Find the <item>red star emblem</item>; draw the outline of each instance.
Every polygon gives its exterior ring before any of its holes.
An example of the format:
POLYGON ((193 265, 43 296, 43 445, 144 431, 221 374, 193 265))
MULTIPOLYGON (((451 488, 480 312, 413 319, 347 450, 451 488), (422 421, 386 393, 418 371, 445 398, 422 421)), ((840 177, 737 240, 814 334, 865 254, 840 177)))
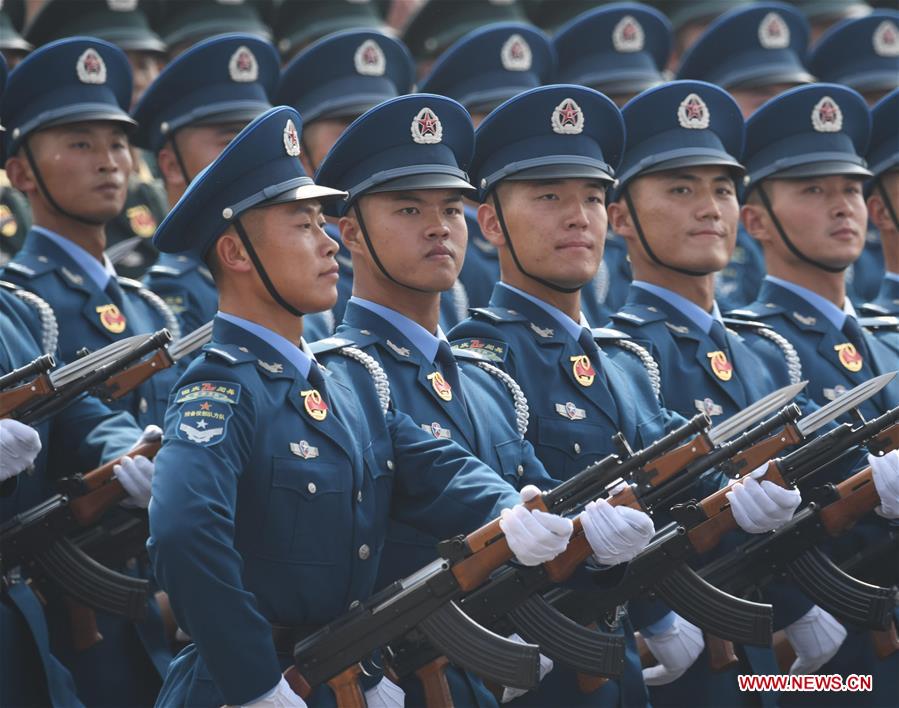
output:
POLYGON ((516 59, 520 59, 524 57, 524 51, 522 46, 520 42, 515 42, 510 49, 510 53, 512 57, 516 59))
POLYGON ((211 404, 207 402, 205 402, 200 405, 200 409, 204 411, 206 411, 210 410, 211 406, 211 404))
POLYGON ((237 67, 242 71, 248 71, 251 69, 252 63, 248 52, 242 51, 239 55, 237 61, 237 67))
POLYGON ((779 37, 781 34, 781 26, 779 22, 775 20, 771 20, 773 21, 769 22, 767 31, 770 36, 775 37, 779 37))
POLYGON ((559 110, 562 125, 568 124, 573 125, 577 125, 578 109, 572 105, 571 101, 567 101, 559 110))
POLYGON ((416 119, 419 125, 420 129, 422 135, 436 135, 437 119, 431 112, 427 112, 420 118, 416 119))
POLYGON ((697 100, 692 100, 687 103, 686 108, 686 112, 689 119, 701 119, 703 116, 703 107, 697 100))
POLYGON ((634 39, 636 35, 636 28, 633 23, 628 22, 622 29, 622 35, 624 39, 629 41, 634 39))
POLYGON ((362 58, 365 64, 373 65, 378 62, 378 55, 376 51, 373 47, 369 46, 364 50, 362 58))
POLYGON ((823 122, 834 122, 836 119, 836 111, 834 107, 831 103, 826 103, 821 106, 819 112, 819 116, 823 122))
POLYGON ((90 73, 98 73, 100 69, 98 61, 96 57, 92 55, 88 55, 85 59, 84 64, 85 69, 90 73))
POLYGON ((897 39, 896 35, 891 27, 887 26, 882 35, 882 41, 886 44, 892 45, 896 43, 897 39))

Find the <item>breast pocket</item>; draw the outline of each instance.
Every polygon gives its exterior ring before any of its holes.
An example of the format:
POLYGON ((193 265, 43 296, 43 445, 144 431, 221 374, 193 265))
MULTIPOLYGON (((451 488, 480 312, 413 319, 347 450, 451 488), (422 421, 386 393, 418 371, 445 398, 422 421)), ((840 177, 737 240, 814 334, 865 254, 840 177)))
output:
POLYGON ((362 452, 366 472, 365 485, 360 503, 362 504, 360 523, 368 525, 372 532, 372 537, 376 544, 382 543, 386 535, 394 484, 395 466, 392 446, 387 438, 377 438, 362 452))
POLYGON ((559 479, 567 479, 591 464, 616 451, 612 442, 612 436, 616 432, 608 427, 584 421, 572 421, 542 417, 538 417, 535 450, 550 475, 559 479))
POLYGON ((272 460, 271 485, 266 509, 261 556, 300 563, 333 564, 341 557, 341 550, 348 547, 353 525, 351 503, 352 472, 346 465, 309 460, 298 460, 277 457, 272 460))

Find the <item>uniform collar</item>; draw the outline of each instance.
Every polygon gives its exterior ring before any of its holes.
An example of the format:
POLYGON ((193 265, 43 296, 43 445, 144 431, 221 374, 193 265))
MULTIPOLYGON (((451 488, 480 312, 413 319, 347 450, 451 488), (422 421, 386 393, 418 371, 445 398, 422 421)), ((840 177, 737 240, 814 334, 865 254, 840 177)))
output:
POLYGON ((648 292, 671 304, 677 310, 696 325, 702 331, 706 334, 710 332, 713 322, 717 321, 723 326, 721 314, 716 301, 713 305, 712 311, 708 312, 686 298, 671 290, 645 281, 633 280, 632 285, 648 292))
POLYGON ((887 271, 884 275, 885 279, 894 281, 899 282, 899 273, 896 273, 887 271))
POLYGON ((806 288, 786 280, 771 275, 767 275, 765 279, 791 292, 800 297, 822 314, 836 329, 841 330, 847 316, 856 317, 856 313, 848 297, 845 298, 844 307, 841 309, 825 298, 806 288))
POLYGON ((590 327, 585 318, 582 312, 580 315, 581 323, 577 322, 559 309, 534 296, 504 282, 499 282, 498 287, 504 288, 533 303, 545 312, 559 324, 572 339, 577 340, 580 336, 583 327, 590 327))
POLYGON ((231 314, 218 311, 216 317, 240 328, 246 331, 260 339, 276 351, 295 367, 301 376, 308 379, 308 375, 314 358, 306 350, 305 343, 302 339, 299 347, 286 338, 267 328, 254 322, 241 318, 231 314))
POLYGON ((110 278, 116 276, 115 269, 104 253, 104 260, 102 264, 83 248, 72 241, 46 228, 34 225, 32 231, 49 240, 65 252, 88 276, 100 290, 105 290, 110 278))
POLYGON ((352 295, 348 302, 359 306, 383 318, 404 336, 421 354, 427 361, 433 363, 436 359, 439 343, 447 339, 438 324, 436 335, 427 331, 424 327, 399 312, 374 302, 352 295))

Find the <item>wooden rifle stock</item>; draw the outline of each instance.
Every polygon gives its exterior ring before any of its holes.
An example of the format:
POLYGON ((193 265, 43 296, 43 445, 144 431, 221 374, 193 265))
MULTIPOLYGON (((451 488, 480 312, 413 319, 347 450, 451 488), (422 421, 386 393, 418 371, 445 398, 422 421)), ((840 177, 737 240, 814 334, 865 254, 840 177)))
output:
POLYGON ((74 647, 77 651, 85 651, 104 639, 97 628, 95 611, 80 603, 69 596, 64 596, 64 600, 69 617, 71 635, 74 647))
MULTIPOLYGON (((366 708, 366 702, 358 681, 362 669, 358 664, 354 664, 327 682, 335 696, 337 708, 366 708)), ((298 671, 295 666, 291 666, 282 673, 292 691, 307 701, 312 693, 312 689, 306 680, 298 671)))
POLYGON ((28 382, 7 390, 0 392, 0 418, 9 417, 33 399, 37 399, 51 394, 56 390, 48 376, 45 372, 28 382))
POLYGON ((888 629, 880 631, 871 631, 871 638, 874 645, 875 652, 878 659, 883 660, 895 653, 899 650, 899 636, 897 636, 897 630, 895 620, 888 629))
POLYGON ((108 378, 101 386, 106 397, 112 400, 117 400, 131 392, 158 372, 171 367, 174 363, 167 350, 163 348, 157 350, 151 358, 137 363, 108 378))
POLYGON ((863 516, 877 507, 880 502, 873 480, 871 468, 867 467, 835 486, 839 499, 821 508, 820 517, 826 530, 833 536, 837 536, 852 526, 863 516))
POLYGON ((426 708, 453 708, 453 700, 446 677, 446 670, 449 665, 448 658, 441 656, 415 671, 416 676, 423 687, 426 708))

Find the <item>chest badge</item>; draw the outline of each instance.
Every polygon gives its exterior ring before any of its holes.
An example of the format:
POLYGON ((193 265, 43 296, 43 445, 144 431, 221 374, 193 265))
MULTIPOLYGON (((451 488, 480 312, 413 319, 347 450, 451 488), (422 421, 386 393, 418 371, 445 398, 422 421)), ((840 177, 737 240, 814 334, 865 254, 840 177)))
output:
POLYGON ((707 397, 701 400, 697 399, 694 400, 694 404, 697 411, 704 413, 710 416, 720 415, 724 412, 722 406, 718 405, 711 398, 707 397))
POLYGON ((712 371, 716 377, 725 382, 731 380, 733 373, 733 365, 728 361, 727 356, 723 351, 718 350, 705 355, 709 358, 712 371))
POLYGON ((290 442, 289 447, 291 452, 295 455, 304 459, 311 459, 319 457, 319 451, 317 447, 312 446, 305 440, 300 440, 298 443, 294 442, 290 442))
POLYGON ((120 334, 125 330, 127 323, 125 317, 115 304, 107 304, 95 308, 99 316, 101 323, 105 329, 115 334, 120 334))
POLYGON ((844 343, 833 346, 836 352, 837 350, 839 360, 843 367, 852 372, 859 372, 863 367, 863 357, 852 343, 844 343))
POLYGON ((588 387, 592 385, 596 376, 595 370, 588 356, 584 355, 579 355, 575 356, 571 356, 572 368, 573 374, 577 382, 584 387, 588 387))
POLYGON ((421 424, 420 428, 431 434, 438 439, 451 439, 451 430, 443 427, 437 422, 434 422, 430 424, 421 424))
POLYGON ((441 399, 445 401, 451 401, 453 396, 450 384, 448 383, 440 372, 433 372, 426 377, 431 381, 431 383, 434 390, 441 399))
POLYGON ((304 406, 307 413, 313 420, 322 421, 327 417, 328 411, 327 403, 323 399, 320 393, 314 389, 299 392, 304 400, 304 406))
POLYGON ((573 402, 569 401, 563 404, 558 402, 554 404, 556 412, 560 415, 571 420, 581 420, 586 418, 586 412, 584 409, 578 408, 573 402))

